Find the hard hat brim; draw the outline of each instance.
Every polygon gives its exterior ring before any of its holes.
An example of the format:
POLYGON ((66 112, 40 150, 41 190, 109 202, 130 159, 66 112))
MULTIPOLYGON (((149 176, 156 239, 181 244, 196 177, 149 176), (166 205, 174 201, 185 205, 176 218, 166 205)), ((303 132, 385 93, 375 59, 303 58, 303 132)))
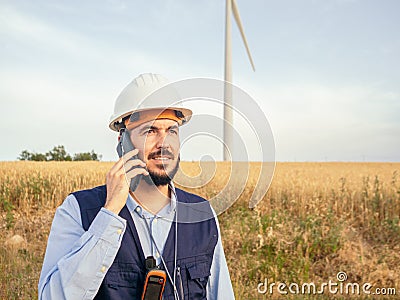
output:
POLYGON ((158 110, 163 111, 168 109, 172 110, 176 110, 181 112, 184 118, 185 122, 182 123, 182 125, 188 123, 191 118, 192 114, 192 110, 186 108, 178 107, 155 107, 151 108, 146 108, 134 110, 128 112, 122 115, 113 115, 110 119, 109 128, 114 131, 119 131, 119 129, 117 125, 121 123, 123 118, 124 118, 136 112, 146 111, 151 110, 158 110))

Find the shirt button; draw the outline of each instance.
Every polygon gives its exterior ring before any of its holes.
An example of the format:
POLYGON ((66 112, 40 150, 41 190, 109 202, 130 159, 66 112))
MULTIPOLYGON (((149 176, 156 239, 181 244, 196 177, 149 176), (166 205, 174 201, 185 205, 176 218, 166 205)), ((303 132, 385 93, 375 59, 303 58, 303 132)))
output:
POLYGON ((160 256, 159 252, 157 250, 156 254, 156 258, 159 258, 160 256))
POLYGON ((136 210, 138 212, 140 212, 140 207, 137 207, 136 210))
POLYGON ((119 235, 122 233, 122 229, 118 229, 117 232, 119 235))
POLYGON ((153 222, 156 223, 157 223, 157 218, 154 218, 153 222))
POLYGON ((103 273, 107 272, 106 271, 106 267, 104 266, 102 266, 101 271, 103 273))

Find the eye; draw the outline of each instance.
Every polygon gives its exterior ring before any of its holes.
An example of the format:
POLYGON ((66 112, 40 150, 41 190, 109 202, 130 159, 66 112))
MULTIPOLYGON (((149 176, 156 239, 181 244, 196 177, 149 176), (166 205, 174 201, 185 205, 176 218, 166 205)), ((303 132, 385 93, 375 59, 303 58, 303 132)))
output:
POLYGON ((145 135, 154 134, 155 132, 155 130, 150 128, 148 129, 143 130, 143 135, 145 135))
POLYGON ((177 135, 178 133, 179 132, 175 129, 171 129, 169 130, 170 134, 172 134, 177 135))

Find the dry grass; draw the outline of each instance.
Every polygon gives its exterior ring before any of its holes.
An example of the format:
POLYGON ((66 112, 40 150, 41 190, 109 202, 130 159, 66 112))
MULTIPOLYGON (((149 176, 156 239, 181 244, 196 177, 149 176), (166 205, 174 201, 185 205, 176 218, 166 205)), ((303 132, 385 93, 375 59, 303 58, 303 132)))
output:
MULTIPOLYGON (((254 176, 259 166, 252 164, 249 182, 238 201, 219 217, 225 250, 237 299, 256 299, 271 298, 268 294, 263 296, 257 293, 257 285, 267 277, 270 281, 296 283, 314 282, 318 284, 335 279, 338 271, 346 271, 349 282, 369 282, 375 287, 394 287, 399 292, 400 272, 400 184, 399 179, 400 163, 278 163, 272 185, 267 194, 255 209, 248 209, 248 200, 252 192, 255 180, 254 176)), ((105 174, 112 164, 95 162, 48 162, 44 163, 26 162, 2 162, 0 166, 0 211, 2 215, 0 241, 2 245, 0 252, 0 299, 37 299, 37 283, 54 210, 70 192, 104 183, 105 174), (27 242, 16 250, 3 246, 4 242, 15 234, 22 235, 27 242)), ((229 173, 229 165, 220 162, 217 166, 217 176, 204 188, 191 190, 208 198, 215 196, 226 184, 229 173)), ((198 164, 183 162, 182 167, 185 172, 194 175, 199 171, 198 164)))

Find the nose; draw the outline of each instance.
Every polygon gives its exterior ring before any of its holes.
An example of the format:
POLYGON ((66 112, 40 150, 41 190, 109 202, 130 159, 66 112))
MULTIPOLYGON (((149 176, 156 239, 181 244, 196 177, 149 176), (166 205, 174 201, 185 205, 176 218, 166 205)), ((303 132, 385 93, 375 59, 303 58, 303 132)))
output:
POLYGON ((161 132, 158 135, 158 137, 156 145, 157 148, 160 149, 170 148, 171 144, 170 138, 171 138, 167 133, 161 132))

